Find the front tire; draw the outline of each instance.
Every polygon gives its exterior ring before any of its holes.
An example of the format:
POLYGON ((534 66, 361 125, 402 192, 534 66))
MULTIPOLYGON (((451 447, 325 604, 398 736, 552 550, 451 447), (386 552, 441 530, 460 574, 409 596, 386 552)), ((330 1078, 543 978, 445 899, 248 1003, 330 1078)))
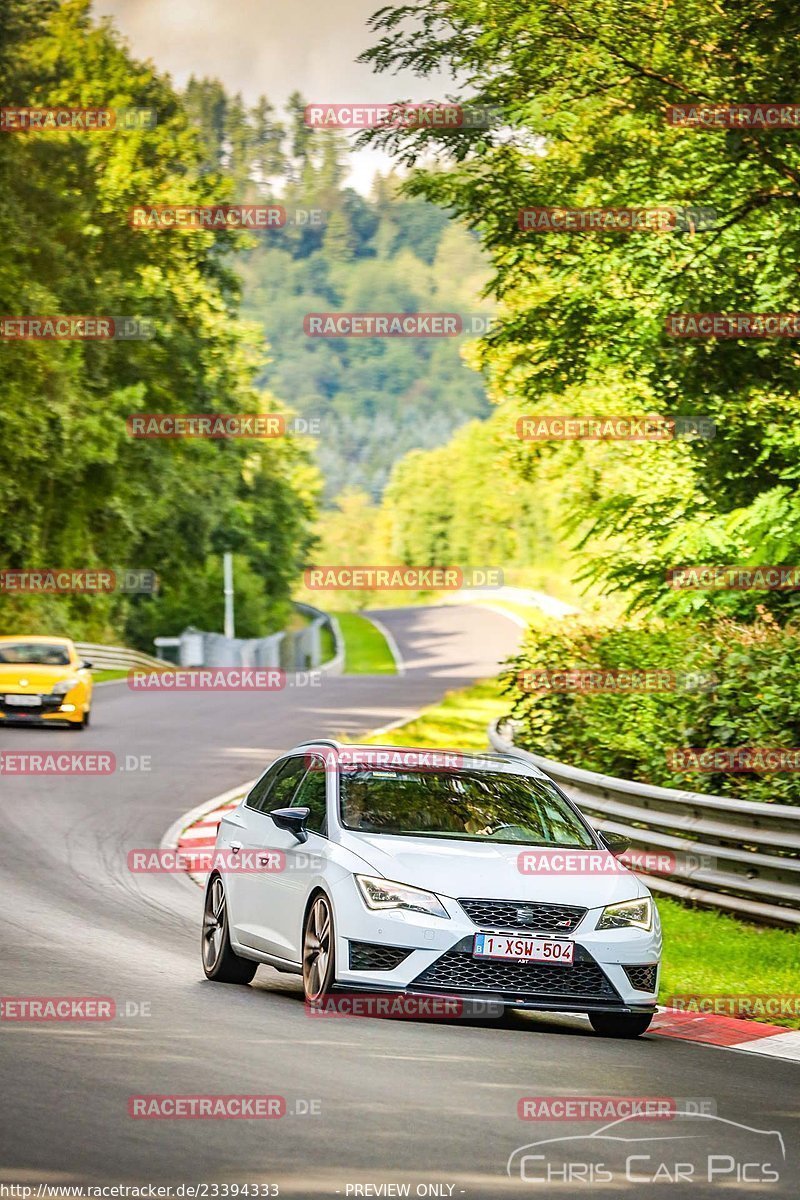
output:
POLYGON ((306 1000, 312 1004, 331 991, 335 978, 335 948, 333 914, 330 904, 326 897, 320 893, 315 897, 306 917, 303 934, 303 981, 306 1000))
POLYGON ((233 950, 230 943, 226 898, 222 878, 215 874, 207 884, 204 909, 202 939, 202 957, 204 972, 207 978, 212 981, 237 984, 249 984, 255 975, 258 964, 237 955, 233 950))
POLYGON ((654 1013, 636 1014, 603 1013, 588 1013, 592 1028, 601 1036, 615 1038, 633 1038, 638 1037, 645 1033, 650 1026, 654 1013))

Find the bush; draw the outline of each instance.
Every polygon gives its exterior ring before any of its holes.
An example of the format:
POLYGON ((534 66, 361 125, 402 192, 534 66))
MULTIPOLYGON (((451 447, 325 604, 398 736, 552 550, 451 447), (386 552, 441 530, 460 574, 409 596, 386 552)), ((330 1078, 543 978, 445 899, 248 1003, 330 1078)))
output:
POLYGON ((660 785, 776 803, 800 804, 800 773, 758 770, 746 773, 674 769, 667 752, 677 748, 800 747, 800 688, 797 674, 798 638, 791 628, 780 628, 763 610, 754 626, 731 621, 627 624, 603 627, 574 617, 545 628, 529 629, 521 653, 510 661, 502 677, 505 692, 514 701, 511 714, 520 724, 516 741, 529 751, 606 773, 660 785), (532 670, 561 671, 573 669, 659 671, 676 672, 678 685, 672 690, 634 692, 528 691, 519 673, 532 670))

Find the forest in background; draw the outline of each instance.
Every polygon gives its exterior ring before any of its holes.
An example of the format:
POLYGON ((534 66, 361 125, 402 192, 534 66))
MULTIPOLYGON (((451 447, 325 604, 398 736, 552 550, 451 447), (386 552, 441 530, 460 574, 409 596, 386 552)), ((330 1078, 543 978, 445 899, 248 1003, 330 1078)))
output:
POLYGON ((279 110, 264 96, 248 107, 239 95, 230 96, 218 80, 192 78, 182 95, 191 120, 201 135, 207 171, 223 171, 233 179, 239 201, 279 202, 294 223, 244 239, 237 264, 243 287, 243 314, 258 326, 270 351, 258 382, 288 401, 300 415, 319 422, 317 459, 325 481, 324 500, 329 503, 346 488, 361 490, 379 500, 393 465, 409 450, 439 446, 465 421, 490 413, 485 384, 478 369, 467 369, 461 356, 468 338, 310 338, 303 329, 308 312, 454 312, 466 316, 492 313, 496 305, 480 297, 488 278, 488 265, 477 236, 427 200, 401 195, 401 174, 377 175, 367 197, 348 185, 350 142, 337 130, 308 128, 304 122, 305 98, 295 92, 279 110))

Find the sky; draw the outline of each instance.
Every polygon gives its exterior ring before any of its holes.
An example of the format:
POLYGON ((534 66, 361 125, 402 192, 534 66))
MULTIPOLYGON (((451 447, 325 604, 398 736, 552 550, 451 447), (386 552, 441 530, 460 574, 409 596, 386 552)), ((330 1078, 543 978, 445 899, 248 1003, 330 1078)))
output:
MULTIPOLYGON (((218 77, 230 92, 241 92, 246 102, 253 103, 262 92, 277 106, 293 91, 298 90, 310 101, 344 103, 401 99, 424 100, 442 97, 448 90, 446 77, 421 80, 408 73, 375 75, 370 68, 353 60, 377 39, 366 25, 368 17, 388 0, 150 0, 93 0, 97 16, 110 16, 129 42, 135 57, 152 60, 160 70, 169 72, 178 86, 184 85, 191 74, 218 77)), ((391 160, 379 150, 358 151, 350 183, 366 194, 375 169, 387 170, 391 160)))

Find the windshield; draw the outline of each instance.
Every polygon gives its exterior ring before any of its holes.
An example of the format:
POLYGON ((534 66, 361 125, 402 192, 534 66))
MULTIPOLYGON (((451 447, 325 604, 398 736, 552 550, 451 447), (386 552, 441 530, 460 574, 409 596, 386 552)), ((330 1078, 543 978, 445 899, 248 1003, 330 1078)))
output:
POLYGON ((595 843, 588 829, 548 780, 499 772, 410 772, 390 770, 342 769, 340 789, 342 824, 348 829, 363 833, 574 847, 595 847, 595 843))
POLYGON ((13 642, 15 643, 0 643, 0 664, 15 665, 33 665, 66 666, 70 665, 70 656, 68 648, 61 644, 13 642))

